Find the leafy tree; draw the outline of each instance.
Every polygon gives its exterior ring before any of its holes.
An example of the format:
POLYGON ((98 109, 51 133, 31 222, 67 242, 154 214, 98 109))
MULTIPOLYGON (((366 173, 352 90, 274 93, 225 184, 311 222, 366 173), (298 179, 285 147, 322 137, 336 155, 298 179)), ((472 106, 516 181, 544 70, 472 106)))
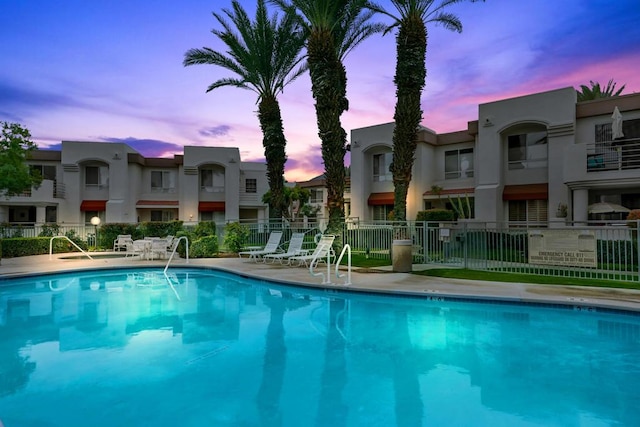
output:
MULTIPOLYGON (((309 189, 296 186, 294 187, 284 187, 284 199, 286 206, 285 210, 283 212, 284 217, 290 220, 296 220, 301 215, 305 215, 312 213, 313 209, 308 205, 311 195, 311 193, 309 189)), ((263 195, 263 203, 269 203, 271 195, 270 191, 269 191, 263 195)))
POLYGON ((223 16, 217 13, 212 14, 224 30, 212 30, 212 33, 224 43, 229 50, 224 54, 210 48, 192 49, 186 52, 183 63, 186 66, 197 64, 210 64, 224 68, 234 73, 236 77, 217 80, 208 87, 207 92, 223 86, 233 86, 254 91, 258 96, 258 116, 263 136, 264 151, 267 164, 267 174, 270 190, 273 195, 269 204, 270 217, 280 219, 285 206, 283 195, 283 185, 284 165, 286 161, 286 140, 284 134, 280 108, 277 96, 286 86, 306 71, 304 66, 299 66, 303 59, 301 52, 304 45, 305 33, 294 15, 285 13, 281 19, 276 15, 269 17, 264 0, 258 0, 255 20, 251 21, 246 12, 237 0, 232 0, 233 10, 223 9, 224 14, 230 19, 231 24, 227 22, 223 16))
POLYGON ((340 236, 344 219, 344 199, 345 177, 344 159, 346 152, 346 132, 342 127, 340 118, 343 112, 348 110, 348 100, 346 96, 347 77, 343 61, 349 52, 369 36, 384 29, 381 25, 368 23, 374 12, 367 10, 368 0, 270 0, 286 11, 297 12, 301 22, 308 34, 307 43, 307 59, 311 80, 323 161, 325 165, 328 213, 329 217, 327 231, 340 236))
POLYGON ((36 172, 32 173, 25 161, 30 158, 32 152, 37 149, 36 144, 30 140, 31 136, 29 130, 17 123, 1 122, 2 134, 0 138, 0 191, 7 197, 18 195, 33 187, 38 188, 42 181, 42 176, 36 172))
POLYGON ((393 137, 393 160, 390 168, 393 176, 394 188, 394 209, 395 221, 406 221, 406 201, 408 189, 412 176, 412 169, 417 143, 417 134, 422 117, 421 102, 421 95, 426 76, 427 24, 433 22, 453 31, 462 32, 462 25, 459 19, 454 15, 443 11, 446 7, 467 0, 444 0, 435 6, 435 0, 390 0, 391 4, 396 8, 396 15, 376 4, 372 4, 371 9, 392 18, 392 24, 386 28, 385 34, 397 28, 396 42, 397 56, 395 78, 397 100, 394 115, 395 125, 393 137))
POLYGON ((590 87, 583 85, 580 86, 581 90, 577 91, 577 100, 578 102, 598 99, 619 96, 626 86, 626 84, 624 85, 616 91, 615 89, 616 83, 611 79, 603 90, 598 82, 590 81, 590 87))

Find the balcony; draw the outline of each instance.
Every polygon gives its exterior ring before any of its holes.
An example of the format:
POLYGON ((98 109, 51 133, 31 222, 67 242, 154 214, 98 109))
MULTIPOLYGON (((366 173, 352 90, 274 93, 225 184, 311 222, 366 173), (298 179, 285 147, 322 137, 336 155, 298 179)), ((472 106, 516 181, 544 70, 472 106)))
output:
POLYGON ((640 138, 632 138, 613 141, 600 142, 591 144, 587 144, 586 152, 587 156, 587 172, 618 171, 640 168, 640 138))

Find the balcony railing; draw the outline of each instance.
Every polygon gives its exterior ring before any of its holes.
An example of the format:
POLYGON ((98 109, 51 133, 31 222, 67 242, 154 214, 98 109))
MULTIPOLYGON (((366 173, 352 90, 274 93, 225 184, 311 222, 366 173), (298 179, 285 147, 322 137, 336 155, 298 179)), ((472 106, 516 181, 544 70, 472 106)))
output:
POLYGON ((640 168, 640 138, 631 138, 612 141, 600 142, 592 144, 587 144, 587 172, 611 171, 632 169, 636 169, 640 168))

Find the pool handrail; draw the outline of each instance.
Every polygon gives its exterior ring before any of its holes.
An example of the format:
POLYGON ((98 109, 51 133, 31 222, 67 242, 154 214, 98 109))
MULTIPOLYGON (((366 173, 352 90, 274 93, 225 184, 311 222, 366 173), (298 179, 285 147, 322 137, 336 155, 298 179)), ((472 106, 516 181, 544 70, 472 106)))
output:
POLYGON ((49 250, 49 260, 52 260, 52 243, 54 239, 58 238, 62 238, 67 240, 72 244, 85 255, 90 259, 93 260, 93 258, 68 237, 66 236, 54 236, 50 238, 49 250))
POLYGON ((169 265, 173 258, 176 252, 179 245, 179 242, 184 239, 185 240, 186 248, 186 263, 189 263, 189 242, 187 236, 181 236, 174 240, 171 254, 164 269, 165 276, 169 266, 169 265))
POLYGON ((339 269, 340 263, 346 251, 347 255, 347 270, 346 277, 344 285, 348 286, 352 284, 351 279, 351 270, 352 272, 351 263, 351 248, 349 244, 345 244, 336 262, 335 267, 335 272, 336 278, 340 278, 345 277, 345 274, 340 274, 339 269))
POLYGON ((322 276, 323 279, 322 284, 325 285, 332 284, 330 280, 331 274, 331 244, 320 243, 318 246, 318 250, 311 260, 309 264, 309 271, 312 276, 322 276), (328 247, 326 251, 326 258, 327 271, 326 275, 322 272, 314 272, 314 266, 317 265, 320 260, 319 259, 325 247, 328 247))

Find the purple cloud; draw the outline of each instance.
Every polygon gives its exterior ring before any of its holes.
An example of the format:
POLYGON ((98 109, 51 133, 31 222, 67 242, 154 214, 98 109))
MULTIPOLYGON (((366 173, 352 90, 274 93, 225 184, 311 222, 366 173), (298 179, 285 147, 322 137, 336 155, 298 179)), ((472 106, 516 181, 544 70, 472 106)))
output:
POLYGON ((216 138, 228 135, 232 127, 228 125, 221 125, 199 130, 198 133, 203 136, 216 138))

